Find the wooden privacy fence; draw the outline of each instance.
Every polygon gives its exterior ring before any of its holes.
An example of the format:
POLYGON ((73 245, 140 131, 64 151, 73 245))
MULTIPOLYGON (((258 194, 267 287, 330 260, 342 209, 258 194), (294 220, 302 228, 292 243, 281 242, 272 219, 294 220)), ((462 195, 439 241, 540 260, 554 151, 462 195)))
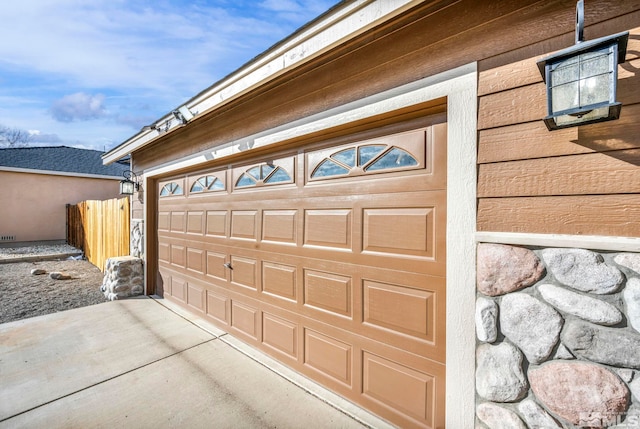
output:
POLYGON ((129 255, 130 249, 130 204, 128 198, 101 201, 89 200, 73 205, 67 204, 67 243, 77 248, 82 249, 87 259, 104 272, 106 260, 111 257, 129 255))

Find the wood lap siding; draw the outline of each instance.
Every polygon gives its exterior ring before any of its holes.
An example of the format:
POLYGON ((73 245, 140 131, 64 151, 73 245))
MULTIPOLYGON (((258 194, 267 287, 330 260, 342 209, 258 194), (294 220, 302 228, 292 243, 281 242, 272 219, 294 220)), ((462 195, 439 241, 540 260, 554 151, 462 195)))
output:
POLYGON ((619 236, 640 236, 640 222, 636 222, 640 215, 640 73, 640 27, 630 31, 627 61, 619 66, 617 99, 624 104, 619 120, 549 132, 541 120, 546 114, 546 90, 536 64, 540 56, 479 72, 478 161, 478 231, 544 233, 619 236))

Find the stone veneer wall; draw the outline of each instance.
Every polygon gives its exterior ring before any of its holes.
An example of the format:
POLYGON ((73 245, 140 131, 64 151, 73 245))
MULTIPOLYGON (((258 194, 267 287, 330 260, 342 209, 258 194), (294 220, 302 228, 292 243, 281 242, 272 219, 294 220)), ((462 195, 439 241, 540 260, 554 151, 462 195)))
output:
POLYGON ((140 219, 131 219, 130 255, 139 258, 144 259, 144 221, 140 219))
POLYGON ((476 348, 476 415, 478 428, 640 427, 640 254, 632 253, 599 252, 582 249, 543 248, 536 249, 496 244, 479 244, 477 257, 476 348))
POLYGON ((143 263, 142 259, 132 256, 111 257, 106 262, 105 273, 101 290, 108 300, 113 300, 144 294, 144 282, 143 263))

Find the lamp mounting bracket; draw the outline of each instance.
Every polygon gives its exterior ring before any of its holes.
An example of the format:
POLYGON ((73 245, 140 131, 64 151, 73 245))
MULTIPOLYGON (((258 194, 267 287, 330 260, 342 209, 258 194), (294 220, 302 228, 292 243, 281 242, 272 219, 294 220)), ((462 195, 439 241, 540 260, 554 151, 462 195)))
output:
POLYGON ((584 0, 578 0, 576 7, 576 16, 575 39, 575 44, 577 44, 584 41, 584 0))

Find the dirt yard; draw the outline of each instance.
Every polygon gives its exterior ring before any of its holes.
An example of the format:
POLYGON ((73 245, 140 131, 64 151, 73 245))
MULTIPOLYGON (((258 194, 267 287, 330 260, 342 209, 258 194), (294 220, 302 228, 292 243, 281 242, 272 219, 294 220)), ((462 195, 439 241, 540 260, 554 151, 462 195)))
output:
POLYGON ((103 275, 99 269, 85 260, 64 260, 60 261, 16 262, 0 264, 0 323, 3 323, 105 302, 106 300, 100 289, 103 279, 103 275), (68 280, 53 280, 48 274, 52 272, 64 272, 72 277, 68 280), (32 269, 43 269, 47 273, 42 275, 31 275, 32 269))

